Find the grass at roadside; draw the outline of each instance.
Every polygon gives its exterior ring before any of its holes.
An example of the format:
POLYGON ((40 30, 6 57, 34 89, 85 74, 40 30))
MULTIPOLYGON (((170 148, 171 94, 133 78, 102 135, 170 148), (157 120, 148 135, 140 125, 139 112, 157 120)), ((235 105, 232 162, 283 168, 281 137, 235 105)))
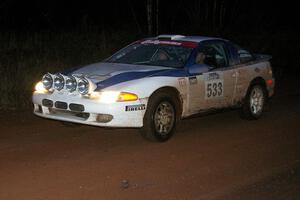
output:
POLYGON ((0 73, 1 77, 0 92, 1 96, 0 101, 0 109, 19 109, 31 107, 31 94, 36 82, 40 80, 43 74, 50 72, 54 73, 67 68, 78 66, 100 61, 108 56, 114 51, 133 41, 137 37, 131 34, 118 32, 118 34, 111 32, 96 31, 82 32, 56 32, 20 33, 12 32, 0 33, 0 73))

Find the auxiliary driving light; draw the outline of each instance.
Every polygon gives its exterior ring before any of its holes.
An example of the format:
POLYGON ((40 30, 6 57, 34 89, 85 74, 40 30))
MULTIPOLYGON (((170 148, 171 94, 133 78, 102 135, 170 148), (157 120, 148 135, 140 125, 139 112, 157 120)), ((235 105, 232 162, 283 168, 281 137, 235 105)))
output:
POLYGON ((53 84, 53 79, 50 73, 48 73, 44 75, 42 79, 42 83, 44 88, 47 90, 51 89, 53 84))
POLYGON ((77 83, 76 79, 72 76, 68 76, 68 78, 66 80, 66 89, 70 92, 71 92, 75 91, 77 87, 77 83))
POLYGON ((59 91, 63 89, 64 87, 64 78, 61 74, 57 74, 56 76, 55 74, 54 81, 54 88, 59 91))
POLYGON ((80 78, 78 82, 78 92, 83 95, 87 94, 89 91, 89 82, 88 80, 84 78, 80 78))

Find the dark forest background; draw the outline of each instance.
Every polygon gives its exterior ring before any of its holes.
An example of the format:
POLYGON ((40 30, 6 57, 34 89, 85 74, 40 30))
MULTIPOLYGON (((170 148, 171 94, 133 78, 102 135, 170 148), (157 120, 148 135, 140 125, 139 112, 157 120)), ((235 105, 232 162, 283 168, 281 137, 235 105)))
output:
POLYGON ((0 5, 0 74, 1 79, 0 90, 1 94, 0 109, 8 108, 15 109, 28 108, 30 104, 30 96, 35 83, 40 80, 42 75, 47 72, 55 72, 65 68, 101 61, 115 51, 127 44, 140 38, 162 34, 200 35, 222 37, 233 41, 253 52, 273 55, 272 63, 278 82, 282 79, 298 74, 300 65, 298 53, 300 49, 299 25, 300 13, 299 6, 291 1, 262 1, 254 0, 250 1, 228 0, 180 0, 176 1, 158 0, 130 0, 90 1, 29 0, 25 1, 11 0, 1 0, 0 5))

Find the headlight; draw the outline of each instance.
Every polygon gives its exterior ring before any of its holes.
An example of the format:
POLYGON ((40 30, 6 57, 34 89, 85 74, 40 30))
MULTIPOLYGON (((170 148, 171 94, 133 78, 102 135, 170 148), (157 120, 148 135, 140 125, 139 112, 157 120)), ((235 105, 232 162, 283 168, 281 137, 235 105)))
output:
POLYGON ((52 76, 48 73, 44 75, 42 79, 42 84, 44 88, 48 90, 51 89, 53 84, 53 80, 52 76))
POLYGON ((93 92, 90 94, 90 98, 93 99, 98 99, 98 101, 102 103, 109 104, 117 102, 132 101, 136 101, 138 98, 139 97, 135 94, 126 92, 110 91, 105 91, 103 92, 93 92))
POLYGON ((43 83, 41 81, 39 82, 35 85, 35 91, 39 93, 46 93, 47 91, 44 87, 43 83))
POLYGON ((87 94, 89 91, 89 82, 88 80, 84 78, 80 78, 78 82, 78 92, 83 95, 87 94))
POLYGON ((55 74, 54 81, 54 88, 59 91, 63 89, 64 87, 64 78, 61 74, 57 74, 56 76, 55 74))
POLYGON ((107 92, 103 92, 101 93, 99 101, 102 103, 106 103, 107 104, 116 102, 118 99, 118 95, 119 97, 120 92, 112 91, 105 91, 107 92))
POLYGON ((72 76, 69 76, 66 80, 66 89, 70 92, 71 92, 75 91, 77 87, 77 83, 76 79, 72 76))

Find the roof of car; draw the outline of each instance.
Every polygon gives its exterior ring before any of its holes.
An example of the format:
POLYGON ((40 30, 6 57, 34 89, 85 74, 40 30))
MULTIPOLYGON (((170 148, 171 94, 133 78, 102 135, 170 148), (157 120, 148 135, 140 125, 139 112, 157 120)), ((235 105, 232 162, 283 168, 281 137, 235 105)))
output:
POLYGON ((168 39, 176 41, 185 41, 196 42, 198 43, 202 41, 209 40, 224 40, 224 39, 212 37, 202 36, 192 36, 176 35, 160 35, 155 38, 157 39, 168 39))

